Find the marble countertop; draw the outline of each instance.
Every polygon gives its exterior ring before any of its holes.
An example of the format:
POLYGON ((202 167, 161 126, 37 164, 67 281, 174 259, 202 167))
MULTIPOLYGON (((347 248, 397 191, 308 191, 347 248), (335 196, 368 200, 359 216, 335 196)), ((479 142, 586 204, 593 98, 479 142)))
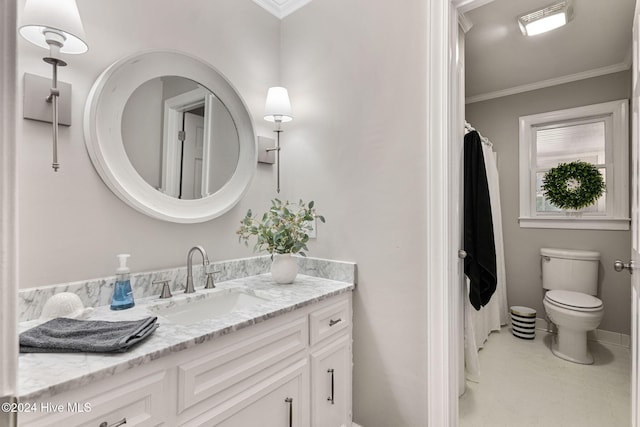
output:
MULTIPOLYGON (((55 353, 21 354, 19 358, 18 387, 18 397, 22 400, 40 399, 105 378, 170 354, 184 350, 235 331, 354 289, 354 284, 299 274, 292 285, 279 285, 273 282, 269 273, 216 283, 216 289, 209 290, 197 289, 195 294, 175 293, 170 300, 149 297, 136 300, 136 307, 120 311, 111 311, 108 306, 96 307, 88 320, 135 320, 150 316, 158 316, 159 327, 150 337, 126 353, 108 354, 76 353, 55 353), (172 323, 157 314, 153 309, 161 305, 180 304, 188 300, 213 297, 215 293, 228 292, 236 290, 265 299, 257 305, 186 326, 172 323)), ((43 322, 38 320, 20 322, 20 332, 43 322)))

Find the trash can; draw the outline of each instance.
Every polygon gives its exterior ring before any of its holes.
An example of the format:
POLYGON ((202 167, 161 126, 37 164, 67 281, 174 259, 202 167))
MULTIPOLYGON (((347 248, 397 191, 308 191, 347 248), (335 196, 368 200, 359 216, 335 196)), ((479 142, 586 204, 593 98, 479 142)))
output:
POLYGON ((518 338, 531 340, 535 338, 536 310, 528 307, 518 306, 512 306, 510 309, 512 330, 512 334, 518 338))

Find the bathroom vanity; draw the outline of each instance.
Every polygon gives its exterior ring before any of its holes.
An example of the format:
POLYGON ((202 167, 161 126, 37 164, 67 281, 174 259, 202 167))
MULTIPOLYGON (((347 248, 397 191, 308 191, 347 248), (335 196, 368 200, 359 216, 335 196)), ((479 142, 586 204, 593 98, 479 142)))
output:
MULTIPOLYGON (((268 273, 219 282, 215 290, 198 290, 196 294, 178 294, 166 301, 154 296, 138 299, 134 308, 120 312, 110 311, 107 306, 95 308, 91 318, 103 320, 127 320, 153 315, 158 316, 159 327, 151 337, 127 353, 117 354, 21 354, 20 359, 19 425, 27 427, 59 425, 109 427, 126 420, 126 425, 181 426, 319 426, 351 426, 352 326, 352 283, 300 274, 293 285, 275 285, 268 273), (212 302, 235 298, 242 294, 243 303, 231 309, 211 305, 212 318, 203 320, 200 308, 212 302), (174 316, 180 310, 186 317, 174 316)), ((23 322, 23 331, 31 322, 23 322)))

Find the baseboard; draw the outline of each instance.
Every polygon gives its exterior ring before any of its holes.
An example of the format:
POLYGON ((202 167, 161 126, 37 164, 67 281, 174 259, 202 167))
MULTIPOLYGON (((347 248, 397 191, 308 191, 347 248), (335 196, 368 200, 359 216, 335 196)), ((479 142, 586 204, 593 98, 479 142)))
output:
MULTIPOLYGON (((631 342, 630 335, 624 334, 598 329, 587 332, 587 337, 589 341, 594 341, 607 344, 619 345, 630 349, 631 342)), ((545 319, 540 318, 536 318, 536 330, 552 333, 556 333, 555 325, 545 319)))
POLYGON ((355 423, 354 421, 352 424, 352 427, 362 427, 360 425, 355 423))

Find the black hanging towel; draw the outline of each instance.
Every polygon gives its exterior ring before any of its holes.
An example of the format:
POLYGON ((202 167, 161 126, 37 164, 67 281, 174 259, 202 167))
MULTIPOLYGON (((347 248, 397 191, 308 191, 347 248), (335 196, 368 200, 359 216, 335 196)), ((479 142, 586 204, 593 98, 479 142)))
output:
POLYGON ((488 303, 496 289, 497 279, 495 245, 488 183, 480 136, 476 131, 472 131, 464 136, 464 249, 467 254, 464 260, 464 271, 470 282, 469 300, 477 311, 488 303))

